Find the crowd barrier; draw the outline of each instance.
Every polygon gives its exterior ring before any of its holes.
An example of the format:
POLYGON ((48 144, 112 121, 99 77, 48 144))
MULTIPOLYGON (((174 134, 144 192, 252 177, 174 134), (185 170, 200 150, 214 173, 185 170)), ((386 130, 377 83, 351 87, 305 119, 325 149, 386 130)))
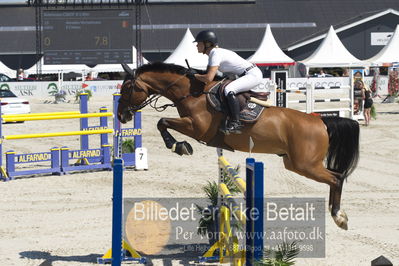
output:
POLYGON ((223 155, 222 150, 218 148, 219 176, 219 191, 221 198, 219 213, 219 240, 200 258, 200 262, 217 261, 220 263, 230 263, 233 265, 252 265, 263 257, 264 227, 263 215, 264 205, 264 166, 262 162, 257 162, 252 158, 247 158, 246 163, 246 182, 242 179, 231 165, 227 161, 223 155), (236 202, 223 179, 226 175, 239 189, 245 195, 245 207, 241 206, 236 202), (236 222, 241 226, 245 228, 245 249, 240 245, 240 241, 234 232, 234 227, 231 226, 231 222, 236 222), (217 250, 219 251, 219 256, 214 256, 217 250), (241 211, 245 209, 245 213, 241 211))
POLYGON ((305 104, 305 107, 299 110, 308 113, 317 113, 323 116, 337 116, 353 118, 354 114, 354 95, 352 86, 340 86, 320 87, 316 87, 311 84, 307 84, 306 87, 293 88, 287 89, 287 72, 279 72, 277 76, 273 75, 273 82, 278 85, 272 91, 272 96, 275 102, 275 105, 281 107, 293 108, 292 104, 305 104), (323 108, 319 106, 319 103, 336 103, 338 102, 346 103, 347 105, 334 108, 323 108), (345 94, 348 96, 333 98, 328 98, 322 95, 325 94, 338 94, 336 93, 345 94), (305 97, 302 99, 290 99, 290 94, 299 94, 305 97))
POLYGON ((305 108, 300 110, 307 113, 319 113, 322 115, 328 116, 353 117, 353 104, 352 89, 350 86, 332 87, 313 87, 311 84, 306 87, 288 90, 276 89, 273 96, 275 100, 277 106, 292 108, 292 104, 305 104, 305 108), (347 103, 347 107, 331 108, 322 108, 318 106, 316 108, 315 104, 320 103, 332 103, 335 102, 343 102, 347 103), (325 96, 320 96, 321 94, 317 92, 330 93, 342 93, 343 91, 347 91, 348 96, 341 98, 316 98, 319 97, 323 97, 325 96), (305 96, 305 98, 299 100, 297 99, 293 100, 289 98, 289 94, 300 94, 305 96), (280 96, 285 93, 284 97, 280 96))
MULTIPOLYGON (((112 113, 108 111, 106 107, 101 107, 98 113, 88 113, 88 96, 85 92, 80 95, 80 111, 61 112, 49 113, 39 113, 15 115, 0 115, 1 122, 35 121, 44 120, 75 119, 80 119, 80 131, 55 132, 37 133, 14 135, 3 135, 2 128, 2 123, 0 123, 0 136, 1 140, 0 147, 0 179, 7 180, 12 179, 17 176, 21 176, 50 173, 56 175, 61 175, 72 171, 91 170, 96 169, 107 170, 111 170, 111 159, 116 150, 119 151, 124 137, 133 137, 135 151, 131 153, 123 153, 122 155, 126 161, 126 166, 137 166, 136 162, 137 152, 143 152, 142 143, 141 112, 134 113, 133 128, 121 128, 120 122, 116 119, 117 105, 120 95, 116 93, 113 97, 114 109, 112 113), (39 138, 60 137, 61 136, 80 136, 80 149, 72 150, 65 146, 61 147, 52 147, 49 152, 25 153, 18 154, 14 151, 10 150, 5 153, 6 163, 4 168, 3 163, 2 149, 5 141, 35 138, 39 138), (35 169, 21 170, 16 165, 25 164, 43 163, 44 162, 50 162, 49 167, 43 167, 33 166, 35 169), (100 148, 90 148, 89 141, 89 135, 100 135, 100 148), (88 118, 99 118, 99 126, 89 126, 88 118), (114 117, 113 129, 108 127, 108 117, 114 117), (113 145, 109 144, 108 136, 111 132, 114 136, 114 141, 113 145), (70 162, 75 159, 77 162, 70 162)), ((145 161, 141 166, 147 167, 145 161)))

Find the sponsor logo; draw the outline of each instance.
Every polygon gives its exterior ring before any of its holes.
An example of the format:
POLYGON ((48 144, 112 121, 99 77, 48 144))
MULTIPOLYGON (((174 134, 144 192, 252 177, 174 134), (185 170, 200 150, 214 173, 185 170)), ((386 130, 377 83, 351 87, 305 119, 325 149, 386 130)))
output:
POLYGON ((47 161, 51 159, 51 154, 47 152, 43 152, 45 153, 26 154, 17 155, 15 158, 15 162, 17 163, 21 163, 26 162, 24 163, 31 162, 47 161))
POLYGON ((1 90, 10 90, 10 88, 8 84, 2 84, 0 87, 1 90))
POLYGON ((252 109, 256 108, 256 104, 254 103, 248 103, 247 106, 248 108, 252 109))
POLYGON ((69 158, 72 159, 89 158, 97 157, 101 156, 101 150, 99 149, 95 149, 93 150, 81 150, 73 151, 69 152, 69 158))

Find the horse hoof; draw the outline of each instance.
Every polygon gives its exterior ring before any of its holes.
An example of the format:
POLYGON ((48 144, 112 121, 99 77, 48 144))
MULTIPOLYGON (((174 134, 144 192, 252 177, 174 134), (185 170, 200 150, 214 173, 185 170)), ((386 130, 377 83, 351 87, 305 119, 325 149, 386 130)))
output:
POLYGON ((345 212, 341 210, 339 210, 336 215, 337 216, 333 216, 334 221, 337 225, 337 226, 341 228, 341 229, 348 230, 348 218, 345 212))
POLYGON ((191 155, 193 154, 193 150, 191 146, 188 142, 184 141, 182 142, 175 142, 177 143, 173 144, 172 151, 176 153, 181 156, 184 155, 191 155))

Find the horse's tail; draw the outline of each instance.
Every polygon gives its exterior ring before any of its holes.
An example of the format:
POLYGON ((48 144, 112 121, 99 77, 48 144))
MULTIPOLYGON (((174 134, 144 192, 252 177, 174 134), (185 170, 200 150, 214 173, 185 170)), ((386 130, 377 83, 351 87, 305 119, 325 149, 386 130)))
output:
POLYGON ((329 117, 322 118, 322 119, 327 128, 329 136, 329 147, 327 155, 327 169, 341 174, 342 180, 351 174, 357 165, 359 157, 359 123, 351 119, 338 117, 333 118, 329 117))

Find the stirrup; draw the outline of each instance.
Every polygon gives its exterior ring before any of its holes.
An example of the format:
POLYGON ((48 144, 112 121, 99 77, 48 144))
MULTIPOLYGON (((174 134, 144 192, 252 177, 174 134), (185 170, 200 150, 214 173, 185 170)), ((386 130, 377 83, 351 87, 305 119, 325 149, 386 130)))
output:
POLYGON ((241 130, 243 127, 242 123, 239 121, 230 121, 227 125, 225 129, 225 134, 241 134, 242 132, 241 130))

